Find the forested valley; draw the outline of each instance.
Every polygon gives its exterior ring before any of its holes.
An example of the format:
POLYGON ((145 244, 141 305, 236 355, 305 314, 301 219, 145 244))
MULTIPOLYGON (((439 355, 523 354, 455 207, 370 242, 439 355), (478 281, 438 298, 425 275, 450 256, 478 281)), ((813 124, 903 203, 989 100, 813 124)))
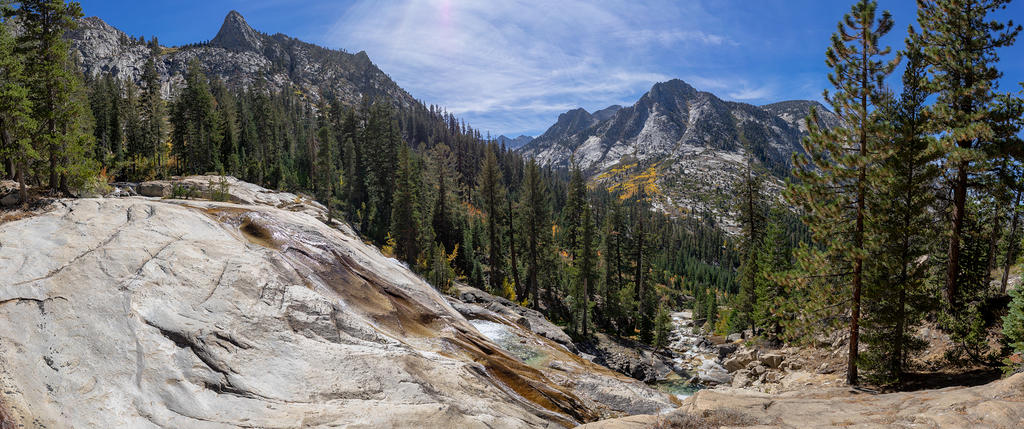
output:
POLYGON ((898 386, 908 372, 908 360, 925 345, 914 329, 927 322, 940 326, 957 343, 948 360, 959 365, 1019 368, 1024 346, 1024 291, 1006 292, 1020 255, 1020 206, 1024 183, 1021 87, 997 86, 1000 48, 1014 44, 1021 27, 988 18, 1008 0, 922 1, 910 36, 900 45, 885 36, 897 23, 873 1, 858 1, 841 22, 826 56, 833 86, 823 97, 845 126, 823 129, 810 115, 809 131, 781 195, 768 192, 769 172, 749 158, 742 178, 730 190, 741 230, 730 235, 710 213, 670 216, 651 204, 659 189, 652 180, 611 191, 586 179, 586 171, 547 168, 508 149, 440 107, 421 103, 405 108, 385 99, 368 99, 351 106, 328 93, 315 97, 290 86, 276 92, 260 81, 246 88, 206 76, 200 63, 191 63, 182 87, 163 99, 154 61, 166 50, 155 38, 132 40, 152 50, 141 84, 107 75, 83 76, 63 35, 83 16, 79 4, 60 0, 38 0, 2 4, 4 25, 0 25, 0 170, 21 185, 21 205, 42 198, 101 194, 110 184, 206 173, 229 175, 273 189, 310 194, 384 253, 403 262, 442 292, 461 282, 536 309, 582 341, 597 331, 633 339, 661 348, 667 346, 672 311, 690 307, 708 332, 723 335, 741 333, 769 344, 806 344, 825 331, 847 331, 849 351, 847 382, 898 386))

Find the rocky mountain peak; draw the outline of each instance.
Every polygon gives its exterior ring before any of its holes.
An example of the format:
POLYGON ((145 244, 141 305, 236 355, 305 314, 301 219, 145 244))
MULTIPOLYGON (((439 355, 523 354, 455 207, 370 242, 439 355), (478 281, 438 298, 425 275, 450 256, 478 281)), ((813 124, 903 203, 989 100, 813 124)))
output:
POLYGON ((248 25, 244 18, 239 12, 232 10, 227 15, 216 37, 211 41, 211 45, 216 46, 235 51, 253 51, 260 52, 262 49, 262 37, 248 25))
POLYGON ((556 123, 552 126, 541 136, 537 139, 552 139, 572 134, 585 129, 592 125, 596 122, 593 116, 583 108, 577 108, 560 114, 556 123))
POLYGON ((612 105, 603 109, 596 111, 592 114, 593 118, 598 121, 602 121, 606 120, 610 118, 617 112, 624 107, 620 105, 612 105))
POLYGON ((667 81, 654 84, 648 94, 654 101, 664 101, 694 98, 697 94, 697 90, 685 82, 679 79, 674 79, 667 81))

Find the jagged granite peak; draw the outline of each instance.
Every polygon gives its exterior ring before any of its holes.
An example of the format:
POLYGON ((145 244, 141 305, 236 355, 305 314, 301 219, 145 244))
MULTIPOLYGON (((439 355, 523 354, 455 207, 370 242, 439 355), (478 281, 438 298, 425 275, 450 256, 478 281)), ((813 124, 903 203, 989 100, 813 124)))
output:
MULTIPOLYGON (((654 84, 634 105, 590 115, 580 109, 561 114, 554 126, 519 150, 526 156, 532 157, 545 166, 568 167, 571 163, 583 169, 590 180, 613 189, 636 189, 634 180, 652 180, 659 190, 657 205, 669 212, 710 212, 724 221, 730 221, 731 184, 747 157, 763 165, 775 178, 770 188, 778 189, 789 172, 792 153, 802 151, 800 140, 808 131, 802 119, 816 102, 796 101, 760 107, 745 103, 726 101, 709 92, 700 91, 678 78, 654 84)), ((836 126, 838 121, 832 113, 821 107, 818 113, 823 126, 836 126)))
POLYGON ((831 128, 839 126, 839 119, 834 115, 823 105, 817 101, 807 100, 789 100, 763 105, 759 107, 795 126, 805 133, 808 131, 805 120, 813 108, 819 113, 819 125, 831 128))
POLYGON ((504 135, 499 135, 495 140, 497 143, 502 144, 508 149, 511 150, 517 149, 527 144, 534 139, 533 137, 525 135, 519 135, 518 137, 512 138, 508 137, 504 135))
POLYGON ((544 141, 549 140, 557 140, 571 135, 579 131, 586 129, 595 123, 593 116, 583 108, 578 108, 566 112, 559 115, 558 120, 543 134, 535 139, 534 141, 540 140, 544 141))
POLYGON ((218 46, 229 50, 238 51, 254 51, 258 52, 262 51, 262 36, 250 27, 244 18, 239 12, 232 10, 227 15, 218 33, 210 43, 213 46, 218 46))
POLYGON ((615 113, 624 107, 620 105, 612 105, 602 109, 594 112, 592 115, 593 118, 599 121, 607 120, 615 113))
POLYGON ((161 81, 161 94, 170 99, 184 84, 184 75, 191 60, 197 60, 204 72, 212 78, 217 78, 236 88, 247 88, 260 81, 273 92, 288 88, 311 100, 326 98, 338 99, 349 105, 358 104, 364 98, 389 101, 398 107, 413 106, 417 101, 375 65, 363 51, 353 54, 342 50, 328 49, 281 34, 267 35, 252 29, 239 13, 233 11, 227 15, 217 36, 209 43, 190 44, 178 47, 163 47, 155 53, 144 43, 125 34, 96 17, 82 18, 78 27, 67 34, 73 50, 81 58, 80 66, 87 77, 109 73, 116 78, 132 81, 141 86, 142 73, 148 60, 153 59, 161 81))

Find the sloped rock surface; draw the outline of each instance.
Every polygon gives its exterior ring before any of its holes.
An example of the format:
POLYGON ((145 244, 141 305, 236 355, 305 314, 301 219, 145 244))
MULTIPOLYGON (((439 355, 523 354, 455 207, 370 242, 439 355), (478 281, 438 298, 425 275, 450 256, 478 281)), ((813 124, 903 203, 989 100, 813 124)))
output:
POLYGON ((451 299, 453 306, 476 326, 487 327, 481 332, 498 337, 491 339, 513 354, 518 354, 529 365, 543 371, 553 380, 574 392, 586 401, 593 401, 604 414, 644 414, 661 412, 674 407, 672 400, 666 395, 649 387, 641 382, 587 360, 576 353, 576 347, 564 332, 535 311, 517 305, 507 300, 461 284, 457 289, 458 299, 451 299))
POLYGON ((395 260, 387 258, 357 238, 324 225, 309 214, 267 206, 135 198, 60 200, 51 212, 0 225, 0 415, 17 427, 184 427, 207 428, 256 427, 541 427, 572 425, 606 416, 615 408, 598 403, 599 397, 581 397, 576 391, 594 386, 623 387, 615 378, 596 374, 591 384, 570 382, 570 372, 533 368, 500 348, 479 332, 438 293, 395 260))
POLYGON ((797 391, 774 395, 762 394, 732 389, 701 390, 685 400, 679 409, 663 416, 636 416, 593 423, 582 426, 589 429, 632 428, 636 422, 665 427, 711 427, 704 424, 710 420, 729 427, 787 428, 823 428, 846 427, 883 428, 893 427, 958 428, 1017 428, 1024 419, 1024 374, 1017 375, 982 386, 884 394, 873 394, 845 389, 825 389, 797 391))

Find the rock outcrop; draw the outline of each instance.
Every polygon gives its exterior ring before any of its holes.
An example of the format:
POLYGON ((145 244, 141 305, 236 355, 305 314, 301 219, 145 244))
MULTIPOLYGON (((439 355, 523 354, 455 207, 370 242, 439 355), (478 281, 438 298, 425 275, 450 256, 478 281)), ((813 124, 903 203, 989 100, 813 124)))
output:
POLYGON ((667 428, 712 427, 804 428, 875 427, 980 428, 1017 428, 1024 419, 1024 374, 1018 374, 983 386, 948 388, 939 390, 878 394, 847 389, 807 389, 775 395, 763 394, 734 389, 701 390, 685 400, 679 409, 665 415, 635 416, 599 422, 580 426, 587 429, 620 429, 658 426, 667 428))
POLYGON ((560 385, 566 386, 582 398, 596 403, 603 412, 641 414, 663 411, 674 407, 672 399, 664 394, 656 391, 636 379, 626 377, 629 373, 620 374, 587 359, 585 354, 577 354, 576 347, 565 333, 537 312, 517 305, 507 300, 461 284, 457 289, 457 298, 450 299, 454 308, 462 314, 487 337, 534 368, 543 371, 560 385))
MULTIPOLYGON (((456 310, 448 300, 402 265, 349 233, 329 227, 316 218, 317 207, 298 201, 294 207, 260 190, 246 197, 246 184, 232 185, 232 199, 254 204, 136 197, 58 200, 51 211, 0 225, 0 420, 15 427, 184 427, 207 428, 256 427, 544 427, 569 426, 635 409, 657 412, 668 406, 666 397, 585 361, 559 357, 554 365, 532 366, 494 342, 456 310), (577 374, 590 374, 590 380, 579 380, 577 374)), ((558 344, 544 339, 546 350, 565 350, 558 344)))
POLYGON ((592 341, 578 345, 582 351, 594 357, 594 362, 647 383, 651 383, 668 378, 670 374, 674 373, 686 377, 686 373, 680 369, 675 368, 673 361, 670 357, 657 352, 644 345, 625 339, 616 338, 600 333, 595 333, 592 341))

